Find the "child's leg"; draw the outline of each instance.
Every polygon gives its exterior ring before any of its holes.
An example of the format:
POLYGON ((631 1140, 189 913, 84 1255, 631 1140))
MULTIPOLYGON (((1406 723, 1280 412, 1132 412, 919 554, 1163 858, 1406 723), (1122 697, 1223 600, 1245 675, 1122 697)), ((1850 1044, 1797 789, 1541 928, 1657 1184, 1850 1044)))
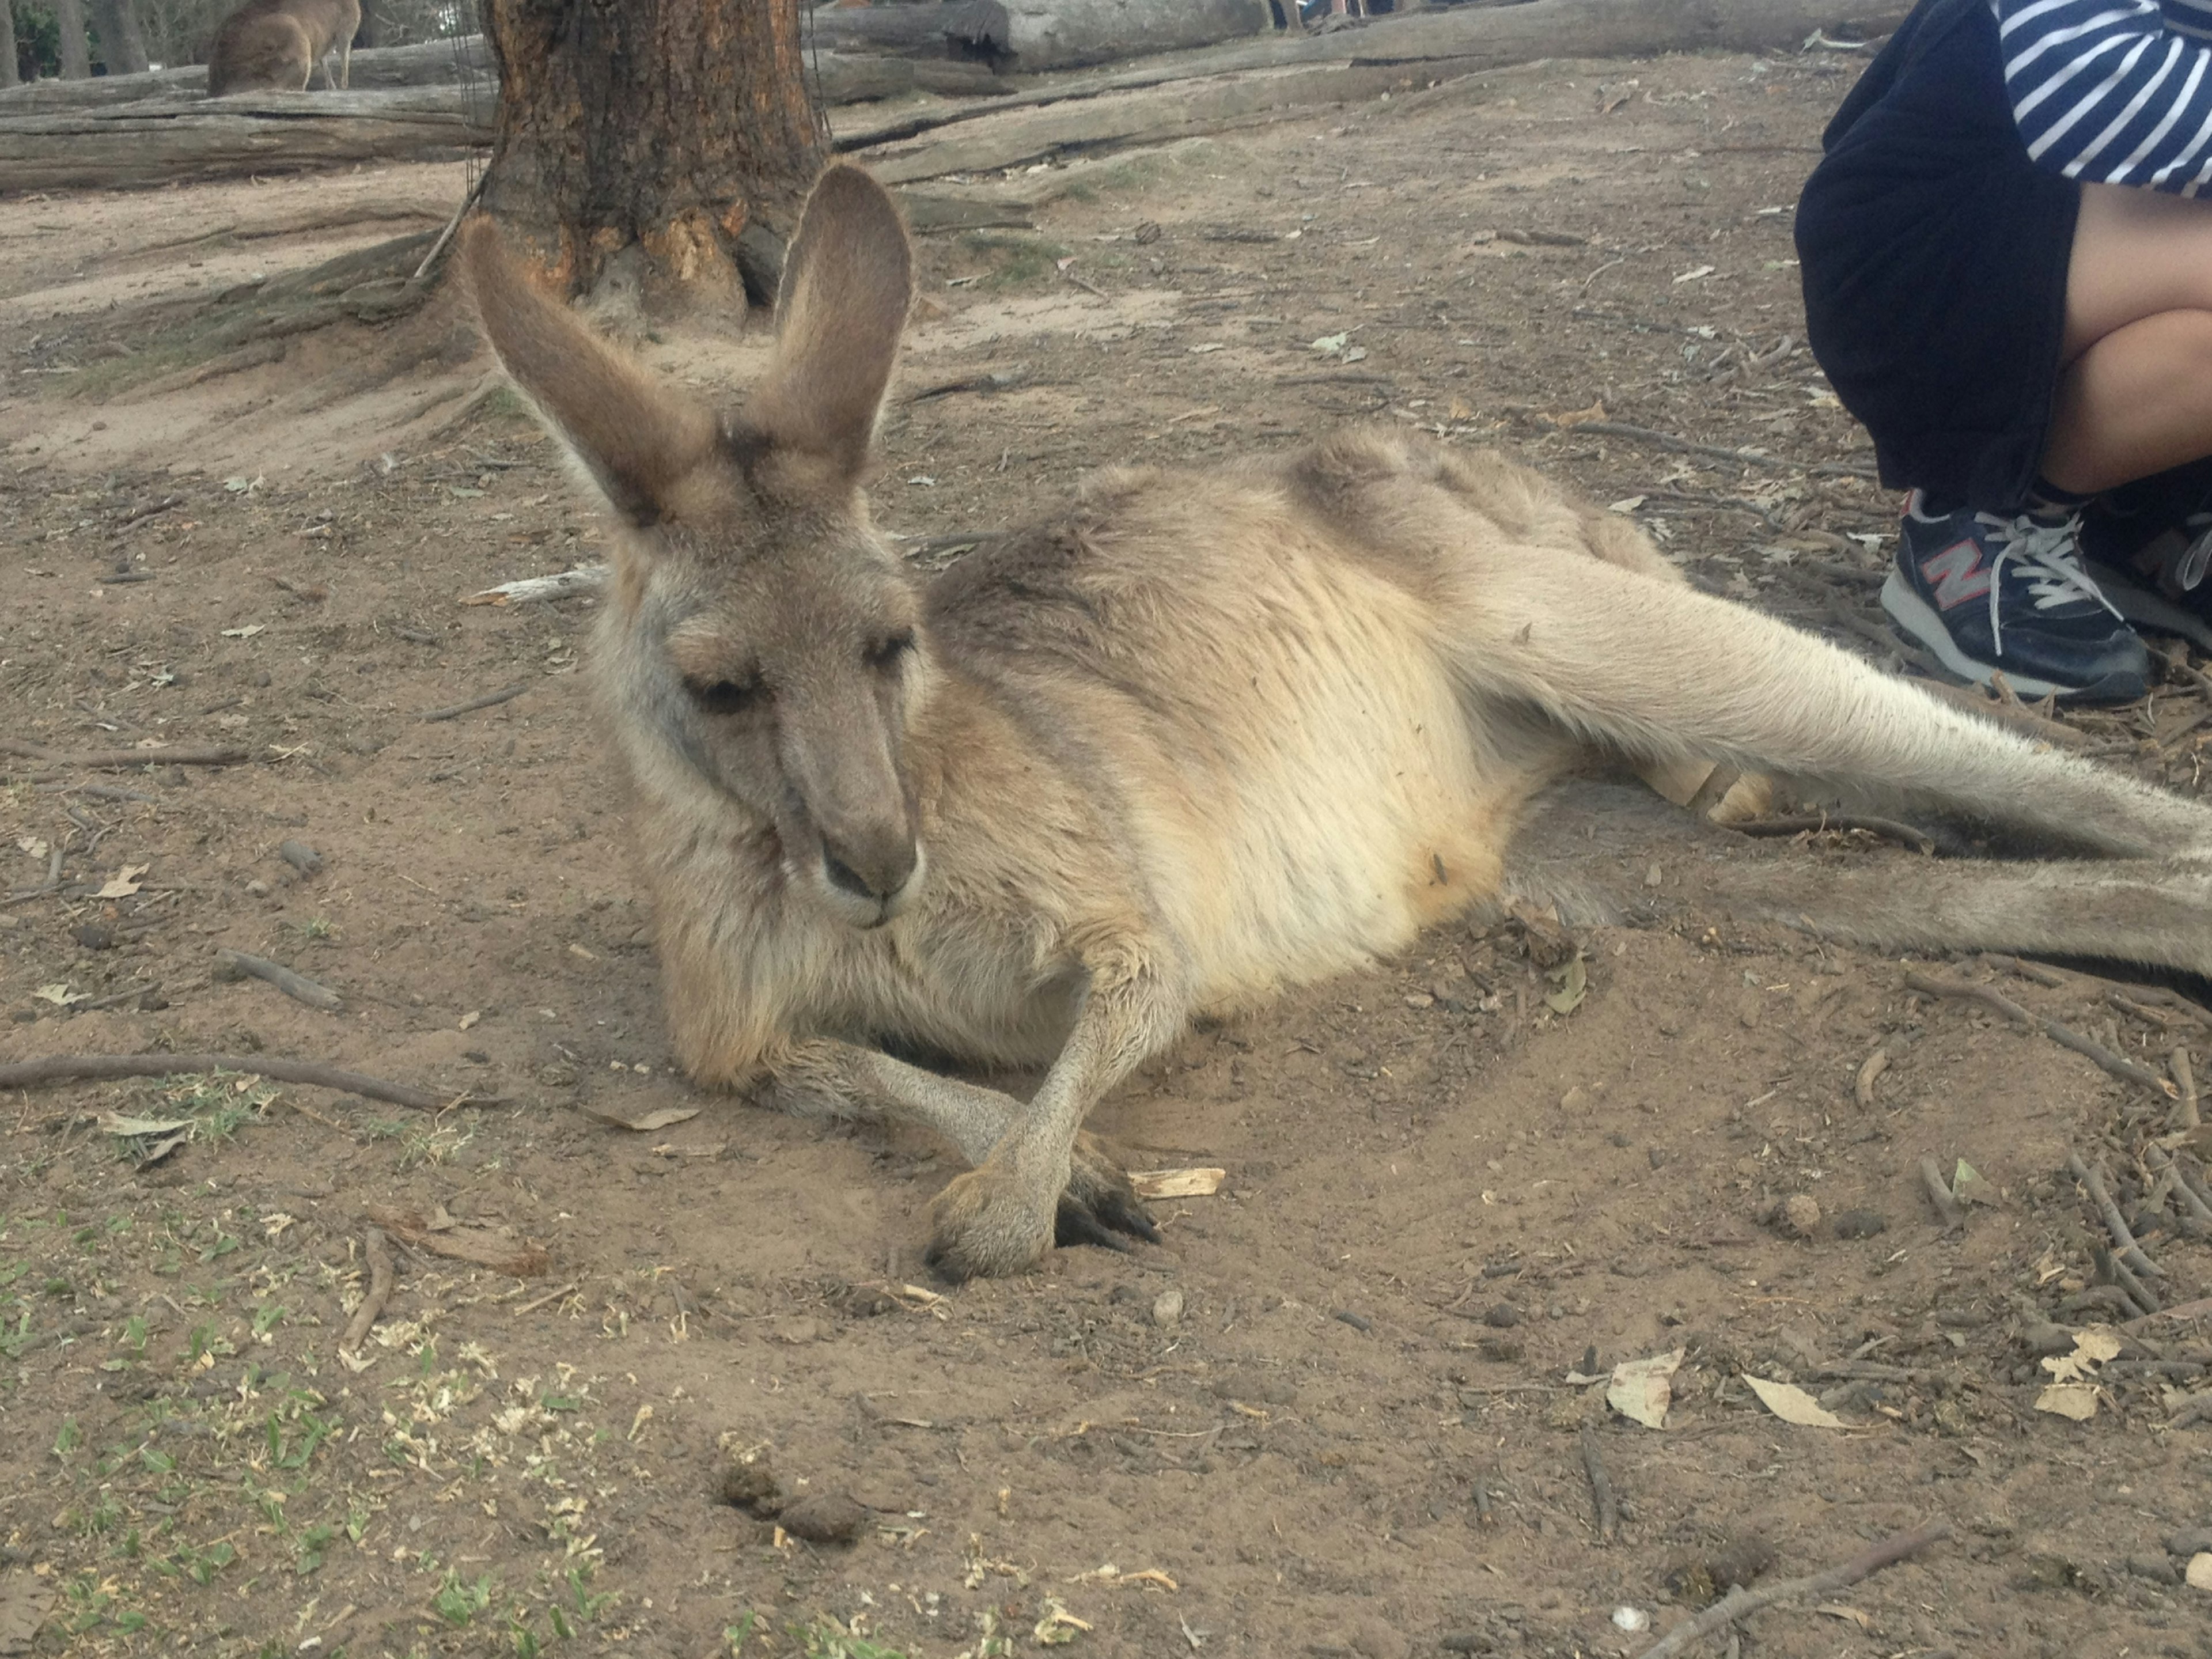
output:
POLYGON ((2084 184, 2068 273, 2063 362, 2043 462, 2043 476, 2063 489, 2092 494, 2212 454, 2212 203, 2130 187, 2084 184))

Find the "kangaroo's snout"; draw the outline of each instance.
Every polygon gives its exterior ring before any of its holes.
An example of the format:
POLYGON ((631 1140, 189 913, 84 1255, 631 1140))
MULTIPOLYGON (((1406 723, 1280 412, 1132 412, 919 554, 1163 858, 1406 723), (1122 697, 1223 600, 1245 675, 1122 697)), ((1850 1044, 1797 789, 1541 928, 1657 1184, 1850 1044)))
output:
POLYGON ((823 870, 828 882, 834 887, 854 897, 887 905, 903 895, 920 862, 918 848, 911 834, 886 825, 882 830, 854 841, 835 837, 825 832, 823 840, 823 870))

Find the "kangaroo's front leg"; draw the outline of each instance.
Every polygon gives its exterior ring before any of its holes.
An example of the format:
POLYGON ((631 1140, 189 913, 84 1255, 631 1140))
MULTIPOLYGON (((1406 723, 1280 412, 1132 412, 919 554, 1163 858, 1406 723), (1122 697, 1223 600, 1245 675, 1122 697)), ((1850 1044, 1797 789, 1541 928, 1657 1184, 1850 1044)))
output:
MULTIPOLYGON (((949 1184, 931 1206, 932 1235, 927 1255, 932 1267, 952 1280, 1018 1273, 1035 1265, 1059 1237, 1065 1243, 1067 1215, 1060 1198, 1070 1187, 1082 1121, 1097 1100, 1145 1059, 1174 1038, 1186 1018, 1185 1003, 1149 964, 1123 963, 1111 975, 1093 968, 1069 1039, 1041 1086, 980 1164, 949 1184)), ((1113 1242, 1101 1231, 1079 1232, 1074 1242, 1113 1242)))
MULTIPOLYGON (((889 1118, 917 1125, 950 1142, 971 1168, 982 1165, 1024 1114, 1022 1103, 1002 1092, 938 1074, 872 1049, 831 1039, 799 1043, 775 1063, 771 1087, 775 1105, 799 1115, 889 1118)), ((1089 1243, 1121 1249, 1116 1233, 1158 1243, 1160 1236, 1117 1159, 1095 1137, 1079 1133, 1073 1147, 1068 1174, 1055 1208, 1054 1242, 1062 1245, 1089 1243)))

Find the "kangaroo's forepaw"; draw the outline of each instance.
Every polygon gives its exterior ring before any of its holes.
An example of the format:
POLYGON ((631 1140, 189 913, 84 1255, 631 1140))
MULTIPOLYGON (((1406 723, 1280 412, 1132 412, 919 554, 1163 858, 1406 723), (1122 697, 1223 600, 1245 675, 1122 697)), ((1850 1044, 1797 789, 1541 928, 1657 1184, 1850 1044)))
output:
POLYGON ((1158 1244, 1162 1237, 1118 1160, 1097 1138, 1085 1133, 1079 1135, 1073 1154, 1070 1180, 1060 1202, 1056 1230, 1057 1244, 1090 1243, 1122 1249, 1117 1233, 1158 1244))
POLYGON ((932 1270, 950 1281, 1016 1274, 1035 1267, 1055 1242, 1054 1207, 1051 1199, 1042 1200, 1010 1169, 988 1164, 956 1177, 938 1195, 930 1206, 931 1236, 925 1259, 932 1270))

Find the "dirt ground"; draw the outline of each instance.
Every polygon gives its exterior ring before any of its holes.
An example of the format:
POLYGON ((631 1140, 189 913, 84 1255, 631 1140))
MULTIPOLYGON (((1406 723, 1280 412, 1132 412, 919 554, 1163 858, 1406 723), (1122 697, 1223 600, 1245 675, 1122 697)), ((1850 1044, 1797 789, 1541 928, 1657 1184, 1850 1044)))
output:
MULTIPOLYGON (((1917 856, 1861 836, 1674 841, 1606 796, 1547 851, 1632 871, 1649 896, 1617 927, 1463 926, 1243 1023, 1195 1033, 1097 1115, 1144 1168, 1220 1167, 1218 1194, 1156 1202, 1164 1249, 1060 1251, 1033 1277, 950 1289, 921 1267, 922 1207, 955 1166, 924 1142, 794 1123, 691 1090, 672 1066, 618 793, 583 696, 590 605, 465 606, 476 589, 590 561, 604 539, 510 398, 489 396, 456 312, 301 336, 243 371, 197 379, 177 331, 216 294, 441 220, 459 170, 397 167, 341 177, 6 203, 0 220, 0 737, 61 750, 229 744, 248 763, 89 771, 14 757, 0 802, 0 1059, 162 1049, 299 1056, 492 1103, 428 1112, 238 1076, 41 1087, 0 1106, 0 1653, 994 1655, 1632 1655, 1735 1577, 1808 1574, 1936 1520, 1950 1539, 1861 1584, 1751 1616, 1742 1649, 1772 1656, 2212 1655, 2212 1601, 2179 1577, 2212 1512, 2212 1439, 2167 1422, 2212 1362, 2203 1315, 2131 1324, 2086 1423, 2038 1410, 2048 1330, 2117 1319, 2098 1217, 2064 1172, 2069 1146, 2103 1164, 2179 1305, 2212 1288, 2212 1255, 2142 1192, 2169 1102, 1973 1005, 1908 994, 1899 963, 1728 920, 1709 899, 1710 872, 1753 855, 1856 865, 1917 856), (853 1542, 814 1541, 724 1498, 732 1468, 744 1490, 858 1502, 853 1542), (418 1222, 380 1323, 350 1361, 337 1341, 368 1286, 367 1227, 418 1222), (1680 1350, 1671 1414, 1656 1432, 1606 1407, 1614 1364, 1680 1350), (276 959, 341 994, 333 1011, 216 975, 219 947, 276 959), (1972 1164, 1989 1200, 1944 1231, 1920 1182, 1920 1160, 1972 1164), (1842 1426, 1790 1426, 1753 1397, 1744 1376, 1802 1384, 1842 1426), (1599 1535, 1585 1444, 1619 1498, 1617 1535, 1599 1535), (112 1133, 110 1115, 192 1124, 180 1145, 112 1133), (520 1279, 445 1254, 471 1242, 524 1260, 520 1279), (510 687, 519 695, 447 721, 419 715, 510 687), (1820 1214, 1798 1237, 1778 1204, 1809 1195, 1820 1214)), ((1538 64, 1096 162, 1030 231, 928 238, 902 397, 998 372, 1009 384, 901 401, 887 425, 878 516, 928 563, 1044 507, 1088 467, 1280 448, 1364 417, 1512 450, 1643 520, 1698 580, 1864 647, 1894 507, 1803 347, 1790 208, 1855 56, 1538 64), (1589 427, 1598 421, 1767 457, 1750 463, 1589 427)), ((2194 1004, 1972 963, 1923 969, 1986 981, 2154 1066, 2208 1023, 2194 1004)), ((2142 707, 2077 720, 2098 755, 2194 790, 2201 694, 2178 674, 2142 707)), ((761 358, 758 336, 646 343, 668 373, 737 389, 761 358)))

